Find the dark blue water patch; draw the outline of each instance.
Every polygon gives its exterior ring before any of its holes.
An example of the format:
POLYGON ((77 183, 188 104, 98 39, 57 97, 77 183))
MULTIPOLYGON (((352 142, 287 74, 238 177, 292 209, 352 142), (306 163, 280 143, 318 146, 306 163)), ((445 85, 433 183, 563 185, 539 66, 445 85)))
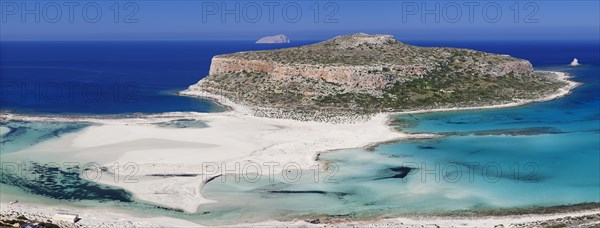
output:
POLYGON ((437 149, 435 147, 431 146, 420 146, 422 145, 418 146, 418 149, 427 150, 437 149))
POLYGON ((61 166, 55 163, 50 163, 44 164, 37 162, 10 161, 5 158, 3 161, 3 168, 0 172, 0 183, 16 187, 26 193, 33 194, 65 202, 77 204, 82 201, 93 201, 107 205, 121 207, 127 209, 139 209, 151 213, 167 214, 173 216, 182 216, 184 211, 181 209, 162 206, 144 202, 135 201, 132 195, 127 190, 101 184, 82 178, 83 172, 91 171, 90 169, 78 166, 61 166))
MULTIPOLYGON (((525 128, 503 129, 487 130, 467 132, 446 132, 441 135, 452 136, 460 135, 464 136, 468 135, 481 136, 505 135, 508 136, 529 136, 545 134, 561 134, 568 133, 554 127, 531 127, 529 128, 525 128)), ((434 149, 433 147, 425 146, 418 146, 419 149, 434 149)))
POLYGON ((477 136, 490 135, 500 135, 521 136, 527 136, 545 134, 559 134, 566 133, 557 128, 551 127, 531 127, 531 128, 509 129, 492 130, 480 131, 473 132, 472 134, 477 136))
POLYGON ((272 191, 267 191, 267 193, 274 194, 315 194, 327 196, 334 196, 340 198, 350 195, 349 193, 341 192, 333 192, 317 190, 270 190, 272 191))
POLYGON ((414 168, 402 166, 398 167, 394 167, 383 170, 382 174, 378 174, 384 177, 379 177, 372 180, 394 179, 401 179, 406 177, 410 172, 414 170, 414 168))
POLYGON ((6 153, 13 152, 39 143, 48 140, 56 138, 66 134, 76 132, 92 124, 88 123, 78 122, 33 122, 12 120, 7 122, 0 122, 0 126, 10 129, 8 133, 0 137, 0 153, 6 153))
POLYGON ((66 168, 66 169, 46 164, 42 164, 35 162, 18 164, 18 170, 12 170, 2 169, 0 177, 0 183, 17 187, 26 192, 47 197, 54 199, 75 201, 84 200, 107 201, 133 202, 131 194, 124 190, 104 186, 91 182, 80 177, 81 172, 80 168, 76 166, 66 168))

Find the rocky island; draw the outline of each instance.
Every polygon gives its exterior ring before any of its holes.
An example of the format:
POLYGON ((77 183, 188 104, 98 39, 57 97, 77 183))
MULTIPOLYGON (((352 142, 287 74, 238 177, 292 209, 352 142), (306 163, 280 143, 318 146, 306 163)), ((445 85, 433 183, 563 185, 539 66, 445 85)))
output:
POLYGON ((271 44, 290 43, 290 39, 285 35, 281 34, 280 35, 268 36, 262 38, 256 41, 257 44, 271 44))
POLYGON ((189 87, 188 91, 202 91, 223 96, 235 102, 253 107, 255 114, 265 116, 280 116, 292 112, 296 117, 299 113, 313 115, 317 113, 354 114, 369 114, 381 112, 397 112, 414 110, 497 105, 526 100, 533 100, 555 93, 567 83, 548 77, 548 73, 534 72, 531 65, 528 61, 504 55, 492 54, 468 49, 419 47, 400 42, 390 35, 371 35, 361 33, 352 35, 339 36, 327 41, 305 46, 275 50, 242 52, 215 56, 212 60, 209 75, 198 83, 189 87))

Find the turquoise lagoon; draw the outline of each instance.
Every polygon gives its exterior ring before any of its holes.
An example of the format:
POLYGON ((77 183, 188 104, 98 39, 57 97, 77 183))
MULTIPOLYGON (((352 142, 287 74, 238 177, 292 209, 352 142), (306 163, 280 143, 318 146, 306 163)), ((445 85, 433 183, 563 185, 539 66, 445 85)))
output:
MULTIPOLYGON (((30 173, 49 173, 47 178, 34 180, 8 175, 4 167, 1 182, 3 200, 33 196, 32 201, 53 204, 66 204, 86 207, 91 206, 113 208, 138 213, 174 216, 206 224, 222 224, 260 221, 271 218, 280 219, 302 218, 312 216, 337 216, 359 218, 413 214, 449 213, 463 210, 477 210, 561 205, 600 201, 600 84, 597 76, 600 72, 598 66, 583 66, 578 68, 562 67, 548 67, 543 70, 558 70, 567 72, 584 85, 575 89, 571 95, 557 100, 512 108, 395 116, 393 125, 406 132, 442 134, 441 138, 399 141, 380 145, 373 148, 336 151, 320 154, 318 164, 328 166, 328 171, 301 170, 301 177, 295 180, 296 172, 287 180, 278 175, 272 180, 262 175, 258 181, 228 176, 215 179, 203 188, 204 197, 220 202, 202 206, 198 213, 192 214, 137 201, 126 191, 88 182, 80 178, 75 171, 48 167, 30 158, 19 157, 19 149, 84 129, 89 124, 11 121, 1 124, 3 164, 27 161, 30 173)), ((162 127, 211 127, 201 123, 184 119, 158 125, 162 127)))

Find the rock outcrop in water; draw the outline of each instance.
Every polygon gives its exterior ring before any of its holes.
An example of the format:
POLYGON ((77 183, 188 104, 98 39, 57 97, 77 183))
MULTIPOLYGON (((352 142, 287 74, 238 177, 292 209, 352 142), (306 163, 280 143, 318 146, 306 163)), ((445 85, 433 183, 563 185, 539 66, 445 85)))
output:
POLYGON ((570 64, 572 66, 579 66, 580 65, 578 59, 576 58, 574 58, 570 64))
POLYGON ((268 36, 264 37, 255 42, 258 44, 265 44, 282 43, 290 43, 290 39, 285 35, 280 34, 282 35, 268 36))
POLYGON ((339 36, 323 42, 299 47, 274 50, 243 52, 215 56, 212 60, 209 75, 198 83, 189 87, 190 91, 204 91, 224 96, 234 101, 263 110, 257 115, 270 116, 286 116, 290 113, 353 113, 366 114, 384 111, 404 111, 418 109, 487 105, 511 102, 518 99, 534 99, 556 91, 563 84, 537 73, 533 73, 532 66, 528 61, 511 57, 507 55, 498 55, 467 49, 419 47, 399 42, 389 35, 371 35, 361 34, 339 36))

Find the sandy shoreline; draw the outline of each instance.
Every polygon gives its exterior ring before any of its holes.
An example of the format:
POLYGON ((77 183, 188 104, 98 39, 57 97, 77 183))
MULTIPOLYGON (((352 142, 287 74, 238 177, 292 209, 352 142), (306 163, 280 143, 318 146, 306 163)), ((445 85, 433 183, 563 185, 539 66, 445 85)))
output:
MULTIPOLYGON (((366 147, 374 143, 411 138, 423 138, 434 137, 429 134, 408 134, 396 131, 386 123, 388 119, 387 115, 377 115, 367 122, 350 124, 336 124, 317 122, 304 122, 292 120, 260 118, 233 112, 219 113, 191 114, 185 117, 205 122, 210 127, 204 128, 171 129, 158 127, 155 123, 171 120, 165 117, 157 118, 115 120, 82 118, 81 121, 96 123, 79 132, 67 135, 59 139, 41 143, 19 152, 19 156, 45 158, 46 161, 60 157, 58 162, 71 161, 84 163, 95 162, 107 168, 110 173, 115 173, 114 164, 118 163, 120 168, 133 161, 138 169, 135 175, 138 182, 132 183, 121 181, 114 182, 114 177, 107 173, 94 181, 123 188, 134 194, 135 198, 164 206, 182 209, 188 212, 195 212, 200 204, 213 202, 202 197, 201 189, 207 179, 225 173, 241 174, 246 166, 259 165, 263 175, 268 175, 267 171, 279 174, 287 164, 293 164, 302 169, 307 169, 316 164, 315 155, 322 152, 341 149, 366 147), (166 178, 150 176, 158 174, 192 174, 198 176, 190 177, 175 176, 166 178), (230 170, 239 166, 239 170, 230 170), (277 164, 270 170, 273 163, 277 164), (214 171, 215 166, 220 170, 214 171)), ((25 117, 20 120, 44 120, 48 117, 25 117)))
POLYGON ((116 228, 127 227, 198 227, 201 225, 184 220, 167 217, 147 217, 135 216, 121 212, 117 212, 107 209, 95 209, 79 208, 64 206, 58 207, 35 204, 22 203, 12 204, 2 202, 0 205, 0 218, 13 218, 22 215, 29 219, 43 222, 50 221, 62 227, 70 227, 71 223, 55 221, 53 218, 56 213, 67 213, 78 214, 81 220, 76 223, 78 227, 112 227, 116 228))
MULTIPOLYGON (((422 227, 541 227, 562 224, 570 224, 569 227, 590 227, 600 225, 600 208, 550 213, 505 215, 497 216, 478 216, 474 217, 456 216, 409 216, 394 218, 385 218, 373 220, 357 221, 342 220, 331 223, 312 223, 304 220, 282 221, 267 221, 256 223, 245 223, 234 225, 228 225, 228 227, 335 227, 422 227)), ((207 227, 207 226, 176 218, 164 217, 136 216, 121 212, 104 209, 77 208, 64 206, 56 207, 34 204, 25 204, 21 203, 10 205, 6 203, 0 203, 0 220, 7 218, 12 218, 22 215, 32 220, 41 221, 54 221, 53 217, 56 213, 63 212, 80 214, 81 220, 77 223, 77 227, 108 227, 112 228, 131 227, 207 227)), ((64 222, 53 222, 63 226, 68 226, 71 224, 64 222)))
MULTIPOLYGON (((59 156, 61 161, 96 162, 108 168, 109 173, 93 181, 122 188, 132 193, 137 199, 193 213, 203 204, 214 202, 202 196, 201 189, 207 179, 225 173, 240 174, 240 170, 230 171, 227 167, 243 166, 256 163, 264 170, 270 170, 266 164, 278 163, 273 172, 281 173, 285 164, 295 163, 305 170, 315 164, 315 155, 324 152, 350 148, 359 148, 402 139, 438 137, 431 134, 409 134, 396 131, 388 123, 391 114, 401 114, 513 107, 530 103, 552 100, 568 95, 579 83, 570 81, 565 73, 554 72, 558 80, 566 82, 566 86, 555 93, 539 99, 514 102, 507 104, 478 107, 452 108, 376 114, 366 121, 357 123, 331 123, 255 117, 251 115, 251 109, 220 96, 201 92, 183 91, 181 95, 198 96, 215 100, 232 110, 219 113, 169 113, 122 118, 67 117, 6 114, 2 117, 7 120, 46 121, 78 121, 96 123, 81 131, 55 140, 44 142, 19 152, 20 155, 50 159, 59 156), (117 163, 122 165, 133 161, 139 169, 134 176, 137 182, 116 181, 110 174, 116 172, 111 166, 117 163), (209 128, 168 129, 158 127, 154 124, 184 118, 189 118, 207 123, 209 128), (166 178, 150 176, 158 174, 193 174, 198 176, 187 177, 175 176, 166 178), (209 169, 215 165, 222 170, 216 171, 209 169)), ((496 222, 504 224, 516 218, 492 217, 482 220, 478 219, 426 218, 421 219, 403 218, 370 221, 376 226, 440 223, 444 226, 460 226, 464 224, 488 226, 496 222)), ((98 217, 118 217, 133 222, 134 226, 145 226, 138 218, 124 214, 113 215, 101 210, 86 210, 98 217)), ((37 212, 55 209, 38 205, 21 204, 12 208, 3 203, 2 212, 6 209, 37 212)), ((159 226, 191 226, 190 222, 167 218, 151 220, 149 224, 159 226)), ((258 226, 319 226, 302 221, 292 222, 271 222, 252 224, 258 226)), ((528 222, 551 217, 525 216, 519 221, 528 222)), ((597 209, 571 213, 598 214, 597 209)), ((349 222, 345 225, 367 225, 359 222, 349 222)), ((85 226, 95 226, 99 223, 89 224, 81 223, 85 226)), ((556 216, 571 216, 564 213, 556 216)))

